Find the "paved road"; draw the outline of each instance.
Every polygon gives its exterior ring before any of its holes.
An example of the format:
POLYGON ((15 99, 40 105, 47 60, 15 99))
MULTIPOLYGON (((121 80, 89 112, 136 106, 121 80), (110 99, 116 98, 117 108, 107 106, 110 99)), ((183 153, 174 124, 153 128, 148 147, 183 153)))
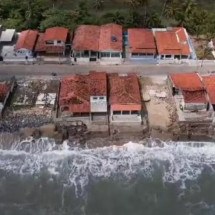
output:
POLYGON ((19 77, 28 76, 45 76, 49 75, 54 72, 61 76, 66 75, 73 74, 77 73, 82 74, 86 73, 92 70, 97 71, 105 71, 111 73, 111 72, 124 73, 137 73, 140 75, 165 75, 172 72, 188 72, 197 71, 201 73, 207 73, 215 70, 215 66, 209 65, 211 66, 196 67, 198 66, 176 65, 124 65, 112 66, 90 65, 68 65, 50 64, 36 65, 38 64, 32 65, 10 65, 0 64, 0 77, 7 76, 15 76, 19 77))

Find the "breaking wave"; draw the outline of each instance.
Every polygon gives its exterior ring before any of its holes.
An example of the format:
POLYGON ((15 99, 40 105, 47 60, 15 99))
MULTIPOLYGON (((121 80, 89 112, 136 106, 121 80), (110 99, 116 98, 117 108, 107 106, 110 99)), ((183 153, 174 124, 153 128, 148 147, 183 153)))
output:
POLYGON ((24 176, 31 175, 38 176, 43 171, 47 171, 51 177, 55 177, 66 186, 71 186, 75 188, 77 196, 83 195, 87 187, 92 180, 108 179, 110 178, 129 182, 138 176, 142 176, 146 178, 151 178, 159 169, 164 183, 179 183, 181 190, 185 188, 187 180, 196 180, 201 174, 205 170, 214 172, 215 164, 215 147, 214 143, 181 142, 164 142, 153 140, 146 140, 143 144, 130 142, 121 146, 111 146, 91 149, 87 148, 80 148, 69 145, 66 141, 61 145, 57 145, 54 141, 47 138, 42 138, 38 140, 28 139, 30 140, 11 142, 7 144, 0 143, 0 170, 24 176))

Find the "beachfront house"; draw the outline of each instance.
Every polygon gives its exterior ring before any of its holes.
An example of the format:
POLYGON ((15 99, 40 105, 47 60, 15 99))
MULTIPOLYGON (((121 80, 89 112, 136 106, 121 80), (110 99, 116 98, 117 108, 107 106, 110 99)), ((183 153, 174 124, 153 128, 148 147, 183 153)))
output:
POLYGON ((193 48, 190 40, 186 30, 186 29, 181 27, 179 28, 173 28, 157 29, 153 29, 154 34, 158 53, 157 58, 160 61, 186 61, 190 59, 195 59, 195 52, 193 48))
POLYGON ((103 119, 106 120, 107 112, 107 80, 106 73, 102 72, 90 72, 89 75, 73 75, 64 78, 61 82, 59 104, 61 116, 81 117, 91 121, 99 119, 103 119))
POLYGON ((3 115, 3 112, 7 102, 9 98, 9 97, 13 91, 15 86, 15 81, 11 79, 10 81, 0 81, 0 119, 3 115))
POLYGON ((207 97, 209 102, 208 110, 212 110, 215 111, 215 76, 213 75, 209 75, 211 76, 202 76, 202 81, 207 93, 207 97))
POLYGON ((187 111, 193 112, 198 111, 206 111, 208 108, 208 104, 205 90, 202 82, 198 73, 192 72, 194 73, 189 73, 173 74, 169 75, 168 81, 170 89, 171 92, 175 99, 175 100, 182 111, 186 112, 187 111))
POLYGON ((15 53, 17 57, 22 57, 29 58, 34 56, 34 50, 38 36, 38 31, 36 30, 24 30, 26 31, 22 31, 18 36, 18 39, 16 44, 15 47, 15 53))
POLYGON ((107 111, 108 113, 107 106, 107 76, 105 72, 95 72, 91 71, 89 74, 89 82, 90 100, 90 104, 91 120, 107 120, 107 111))
POLYGON ((109 84, 110 90, 109 95, 110 95, 109 99, 110 111, 110 122, 114 123, 115 122, 141 122, 142 120, 141 114, 142 110, 142 103, 140 90, 138 77, 136 75, 120 76, 118 74, 114 74, 109 76, 109 84))
POLYGON ((142 61, 147 60, 147 62, 156 62, 156 46, 154 36, 152 30, 148 29, 138 28, 132 28, 128 29, 128 54, 129 59, 133 61, 137 61, 141 62, 142 61))

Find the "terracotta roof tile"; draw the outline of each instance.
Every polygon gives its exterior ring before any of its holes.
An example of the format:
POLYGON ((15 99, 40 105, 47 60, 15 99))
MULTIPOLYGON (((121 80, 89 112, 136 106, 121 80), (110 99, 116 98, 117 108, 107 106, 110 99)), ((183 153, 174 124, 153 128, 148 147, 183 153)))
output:
POLYGON ((73 112, 90 112, 90 96, 106 96, 107 94, 107 80, 106 73, 104 72, 90 72, 90 74, 88 75, 74 75, 67 77, 64 78, 61 82, 60 97, 59 102, 60 106, 64 106, 66 105, 70 106, 70 110, 73 112))
POLYGON ((65 48, 64 46, 55 46, 49 45, 47 46, 46 47, 46 53, 53 54, 60 54, 64 52, 65 48))
POLYGON ((170 77, 175 87, 175 88, 188 91, 194 91, 203 90, 204 88, 204 87, 198 74, 194 72, 192 73, 187 73, 175 74, 171 74, 170 77))
POLYGON ((15 47, 15 50, 22 49, 22 48, 27 49, 32 51, 34 48, 38 35, 38 31, 34 30, 24 30, 26 31, 22 31, 19 36, 18 40, 15 47))
POLYGON ((87 50, 96 51, 122 51, 122 26, 115 24, 110 23, 112 24, 101 25, 103 26, 87 25, 82 25, 80 26, 76 29, 74 38, 73 43, 73 49, 79 51, 87 50))
POLYGON ((74 36, 72 48, 77 51, 89 50, 94 51, 98 51, 99 49, 99 44, 100 28, 99 26, 91 25, 80 25, 76 30, 74 36))
POLYGON ((115 24, 111 23, 111 24, 102 25, 100 31, 99 48, 100 51, 110 51, 108 50, 118 51, 122 52, 122 26, 120 25, 115 24))
POLYGON ((61 41, 66 42, 69 31, 67 28, 61 27, 54 27, 46 29, 44 37, 45 42, 46 41, 50 41, 57 40, 61 41))
POLYGON ((90 98, 88 85, 87 80, 87 76, 77 75, 71 75, 73 76, 65 77, 61 82, 60 97, 59 102, 60 106, 66 106, 64 105, 70 106, 70 111, 74 112, 90 112, 90 98))
POLYGON ((97 72, 91 71, 89 75, 90 95, 93 96, 107 96, 107 76, 105 72, 97 72))
POLYGON ((155 38, 157 46, 158 52, 159 54, 172 55, 170 54, 179 55, 188 55, 191 53, 187 39, 186 33, 184 28, 173 28, 173 29, 165 31, 156 31, 155 34, 155 38))
POLYGON ((1 84, 0 82, 0 102, 4 102, 5 96, 6 98, 7 93, 9 90, 9 86, 6 84, 1 84))
POLYGON ((139 84, 138 79, 136 75, 132 75, 130 76, 111 76, 109 77, 110 89, 110 103, 111 105, 118 104, 125 104, 129 105, 136 104, 141 104, 141 100, 139 84))
POLYGON ((205 96, 205 92, 204 90, 200 90, 198 91, 182 91, 184 98, 185 103, 202 103, 206 104, 207 103, 206 94, 205 96))
POLYGON ((211 76, 202 76, 202 80, 208 94, 210 101, 211 104, 215 104, 215 76, 213 75, 211 76))
POLYGON ((42 52, 46 51, 46 45, 44 39, 44 33, 39 33, 39 36, 35 47, 35 51, 42 52))
POLYGON ((133 53, 149 53, 156 54, 156 46, 154 38, 153 33, 152 31, 148 29, 144 29, 132 28, 133 29, 128 29, 128 37, 130 52, 133 53))

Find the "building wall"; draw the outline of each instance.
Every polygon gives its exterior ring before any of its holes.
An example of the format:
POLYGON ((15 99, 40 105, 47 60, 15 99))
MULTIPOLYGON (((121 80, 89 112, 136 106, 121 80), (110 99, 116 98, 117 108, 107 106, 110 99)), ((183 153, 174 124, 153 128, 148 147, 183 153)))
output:
POLYGON ((120 52, 107 51, 105 52, 100 52, 99 55, 100 63, 103 64, 121 64, 122 62, 122 53, 120 52))
POLYGON ((101 112, 107 112, 107 97, 105 96, 91 96, 90 99, 91 108, 91 112, 95 113, 98 112, 98 113, 101 112))
POLYGON ((158 54, 157 59, 160 60, 178 60, 176 59, 184 61, 182 60, 188 60, 190 57, 190 55, 186 56, 177 55, 171 54, 173 55, 162 55, 158 54))
POLYGON ((47 41, 46 44, 47 46, 51 45, 49 46, 54 46, 52 45, 57 46, 65 46, 65 43, 62 41, 52 40, 54 41, 47 41))
POLYGON ((145 54, 141 53, 135 53, 135 56, 133 53, 129 53, 129 57, 131 60, 135 60, 148 59, 155 59, 156 55, 150 55, 146 53, 147 54, 143 53, 145 54))
POLYGON ((184 111, 207 111, 207 104, 201 103, 184 103, 184 111))
POLYGON ((92 52, 87 50, 85 51, 77 51, 77 52, 73 50, 73 53, 71 55, 71 59, 73 62, 80 63, 88 63, 92 61, 93 62, 97 61, 98 60, 98 56, 99 56, 98 52, 92 52), (87 54, 83 52, 88 52, 87 54))
POLYGON ((16 50, 16 55, 19 57, 24 57, 28 56, 29 57, 33 57, 33 52, 30 50, 22 48, 23 49, 16 50))
POLYGON ((142 121, 141 112, 141 105, 139 104, 128 105, 114 104, 115 105, 111 105, 110 112, 110 121, 113 122, 140 122, 142 121))

